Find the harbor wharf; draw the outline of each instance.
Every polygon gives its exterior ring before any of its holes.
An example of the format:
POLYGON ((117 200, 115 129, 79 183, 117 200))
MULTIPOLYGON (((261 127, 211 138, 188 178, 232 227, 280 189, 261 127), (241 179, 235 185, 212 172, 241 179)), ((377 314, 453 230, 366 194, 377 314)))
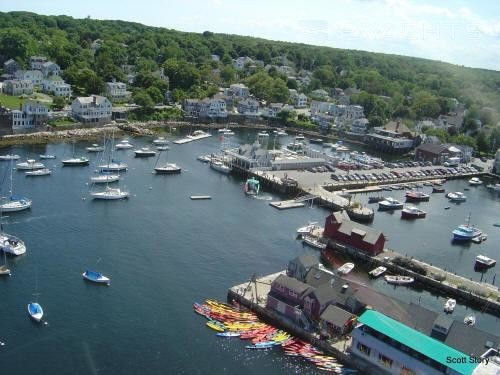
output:
POLYGON ((425 289, 441 295, 449 297, 451 296, 466 305, 471 305, 500 318, 500 291, 498 287, 487 283, 474 281, 414 258, 406 256, 391 249, 386 249, 377 256, 373 256, 344 244, 329 240, 328 247, 323 251, 323 256, 328 255, 328 252, 337 252, 363 265, 368 269, 383 266, 391 273, 413 277, 417 283, 425 289))
POLYGON ((310 343, 325 353, 334 357, 340 362, 345 365, 356 368, 360 374, 375 374, 369 364, 360 361, 349 353, 348 349, 351 345, 351 340, 350 336, 341 337, 335 340, 321 340, 317 334, 305 330, 275 311, 271 309, 266 308, 267 296, 270 290, 271 283, 281 274, 286 274, 285 270, 280 272, 264 276, 258 278, 254 276, 247 282, 229 288, 227 296, 228 302, 235 301, 248 308, 264 321, 286 331, 299 338, 310 343))

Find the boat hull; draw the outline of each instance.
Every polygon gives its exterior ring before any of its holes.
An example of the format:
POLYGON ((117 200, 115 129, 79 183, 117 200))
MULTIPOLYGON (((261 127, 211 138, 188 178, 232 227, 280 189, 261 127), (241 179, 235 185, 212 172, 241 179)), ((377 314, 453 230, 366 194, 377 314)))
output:
POLYGON ((2 212, 16 212, 26 210, 30 208, 32 203, 30 200, 26 200, 28 201, 16 201, 10 202, 0 205, 0 208, 2 212))
POLYGON ((166 174, 164 175, 171 174, 180 174, 181 172, 181 168, 166 168, 156 167, 158 168, 154 168, 156 174, 166 174))
POLYGON ((43 310, 41 306, 37 303, 36 302, 32 303, 29 303, 27 307, 28 315, 29 313, 30 318, 37 322, 41 321, 43 317, 43 310))
POLYGON ((65 160, 61 162, 63 163, 63 166, 85 166, 89 165, 89 160, 65 160))
POLYGON ((82 275, 83 278, 88 281, 91 282, 95 283, 100 284, 110 285, 110 280, 108 277, 101 275, 98 277, 97 278, 93 277, 85 272, 82 275))
POLYGON ((402 211, 401 217, 404 219, 415 219, 424 218, 426 217, 426 213, 411 213, 404 211, 402 211))

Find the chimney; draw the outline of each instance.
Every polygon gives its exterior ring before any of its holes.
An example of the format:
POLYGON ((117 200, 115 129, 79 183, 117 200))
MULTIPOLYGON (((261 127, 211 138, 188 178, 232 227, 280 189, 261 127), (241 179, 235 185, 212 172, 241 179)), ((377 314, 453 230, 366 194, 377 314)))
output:
POLYGON ((97 104, 97 102, 96 95, 93 95, 93 105, 96 106, 97 104))

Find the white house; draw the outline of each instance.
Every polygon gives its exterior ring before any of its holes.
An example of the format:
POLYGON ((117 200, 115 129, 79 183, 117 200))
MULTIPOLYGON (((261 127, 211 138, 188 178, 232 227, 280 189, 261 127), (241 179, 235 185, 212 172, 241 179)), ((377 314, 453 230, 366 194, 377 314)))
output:
POLYGON ((250 98, 248 98, 239 102, 238 101, 237 109, 240 114, 248 116, 256 116, 258 115, 259 105, 258 101, 255 100, 250 98))
POLYGON ((72 115, 77 121, 85 123, 94 123, 103 124, 111 121, 112 104, 106 97, 95 95, 88 97, 78 97, 71 103, 72 115))
POLYGON ((361 118, 359 119, 355 119, 350 126, 350 132, 358 134, 365 134, 368 130, 369 121, 365 118, 361 118))
POLYGON ((46 62, 41 65, 41 70, 45 78, 52 76, 59 76, 61 72, 59 65, 53 62, 49 61, 46 62))
POLYGON ((27 80, 32 82, 33 86, 39 86, 42 84, 43 76, 42 72, 38 70, 19 70, 14 73, 14 77, 19 80, 27 80))
POLYGON ((252 64, 254 61, 250 57, 246 56, 242 57, 238 57, 237 59, 233 60, 233 64, 234 68, 238 70, 242 70, 244 69, 246 64, 252 64))
POLYGON ((64 97, 69 98, 72 94, 71 85, 67 84, 60 76, 50 76, 42 81, 43 92, 56 96, 60 97, 64 97))
POLYGON ((238 84, 234 84, 230 85, 230 88, 225 90, 225 94, 229 96, 234 96, 237 100, 246 98, 250 95, 249 90, 249 89, 246 85, 239 83, 238 84))
POLYGON ((346 105, 345 117, 347 120, 351 120, 360 119, 364 117, 364 111, 362 106, 356 105, 348 105, 347 107, 346 105))
POLYGON ((47 58, 43 56, 31 56, 30 59, 30 69, 35 70, 41 70, 42 66, 46 61, 47 63, 47 58))
POLYGON ((117 82, 114 78, 111 82, 107 82, 106 85, 106 93, 108 97, 110 97, 112 101, 120 102, 127 101, 131 96, 131 92, 126 90, 126 84, 121 82, 117 82))
POLYGON ((15 96, 24 95, 22 94, 31 95, 33 92, 33 83, 28 80, 22 80, 15 79, 9 80, 4 81, 3 90, 4 93, 10 95, 15 96))
POLYGON ((295 101, 295 107, 298 108, 305 108, 307 105, 307 97, 305 94, 301 93, 297 96, 297 97, 295 101))
POLYGON ((22 110, 12 110, 12 126, 13 130, 22 129, 33 128, 37 126, 42 126, 46 124, 48 119, 48 108, 44 105, 40 103, 36 102, 29 101, 25 101, 22 106, 22 110))
POLYGON ((227 117, 226 104, 225 100, 219 99, 213 99, 205 98, 200 102, 199 113, 199 117, 218 118, 223 118, 227 117))

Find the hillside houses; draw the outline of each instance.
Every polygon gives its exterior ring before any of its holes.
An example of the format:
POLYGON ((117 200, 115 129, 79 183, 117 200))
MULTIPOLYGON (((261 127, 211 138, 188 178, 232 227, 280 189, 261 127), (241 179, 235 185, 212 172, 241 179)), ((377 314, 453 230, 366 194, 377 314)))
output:
POLYGON ((72 93, 71 85, 67 84, 59 75, 54 75, 46 78, 42 81, 42 88, 44 93, 50 94, 58 97, 62 97, 67 98, 71 97, 72 93))
POLYGON ((39 70, 17 70, 14 74, 15 79, 20 80, 31 81, 32 85, 37 87, 41 86, 44 77, 41 71, 39 70))
POLYGON ((88 97, 78 97, 74 99, 71 105, 72 116, 76 120, 86 124, 88 123, 101 124, 109 123, 111 121, 112 109, 112 103, 105 97, 96 95, 92 95, 88 97))
POLYGON ((3 81, 3 93, 14 96, 25 95, 31 95, 33 92, 33 83, 29 80, 25 80, 14 79, 10 80, 3 81))
POLYGON ((122 82, 117 82, 114 78, 111 83, 107 81, 105 91, 106 95, 114 102, 121 102, 128 101, 131 97, 131 92, 126 90, 126 84, 122 82))
POLYGON ((14 130, 35 128, 36 127, 46 125, 48 120, 48 108, 44 105, 40 103, 31 101, 25 101, 22 105, 21 110, 12 110, 12 129, 14 130))
POLYGON ((224 100, 216 98, 208 99, 210 98, 206 98, 202 100, 194 99, 185 99, 182 104, 182 109, 186 117, 203 118, 227 118, 226 103, 224 100))

